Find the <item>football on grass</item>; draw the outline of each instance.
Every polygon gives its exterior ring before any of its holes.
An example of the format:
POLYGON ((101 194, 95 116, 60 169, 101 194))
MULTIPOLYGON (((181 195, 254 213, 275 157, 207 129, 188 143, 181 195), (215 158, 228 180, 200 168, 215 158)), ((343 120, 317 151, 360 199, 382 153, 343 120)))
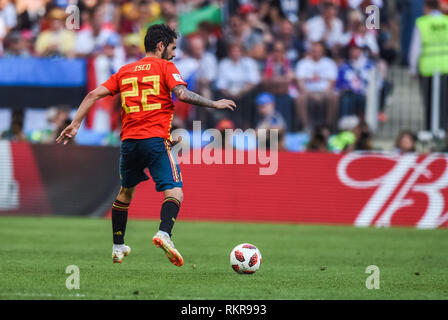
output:
POLYGON ((235 272, 242 274, 251 274, 258 270, 260 266, 262 258, 260 252, 257 247, 251 244, 247 243, 237 245, 231 252, 230 257, 230 262, 231 266, 235 272))

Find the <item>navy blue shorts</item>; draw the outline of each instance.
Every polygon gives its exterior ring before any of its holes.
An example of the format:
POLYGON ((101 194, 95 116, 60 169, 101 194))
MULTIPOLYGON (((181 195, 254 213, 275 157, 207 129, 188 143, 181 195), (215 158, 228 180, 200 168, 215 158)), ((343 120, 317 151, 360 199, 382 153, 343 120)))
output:
POLYGON ((145 139, 127 139, 122 141, 120 151, 120 175, 121 185, 126 188, 130 188, 135 186, 140 182, 150 179, 144 171, 147 168, 156 185, 156 189, 158 192, 174 188, 183 186, 181 172, 175 156, 171 149, 170 141, 157 137, 145 139))

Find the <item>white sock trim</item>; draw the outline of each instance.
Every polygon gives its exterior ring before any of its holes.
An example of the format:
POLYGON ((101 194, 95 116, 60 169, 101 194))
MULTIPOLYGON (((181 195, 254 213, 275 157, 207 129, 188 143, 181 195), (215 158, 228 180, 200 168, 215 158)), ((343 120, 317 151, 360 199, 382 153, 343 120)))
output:
POLYGON ((161 233, 169 238, 170 238, 169 234, 168 233, 161 230, 157 231, 160 233, 161 233))
POLYGON ((113 250, 121 250, 125 249, 125 245, 123 244, 114 244, 113 246, 113 250))

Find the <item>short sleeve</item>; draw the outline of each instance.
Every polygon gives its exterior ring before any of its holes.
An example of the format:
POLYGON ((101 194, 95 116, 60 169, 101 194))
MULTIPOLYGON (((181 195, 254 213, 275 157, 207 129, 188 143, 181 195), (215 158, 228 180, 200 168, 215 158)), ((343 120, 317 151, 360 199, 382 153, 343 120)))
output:
POLYGON ((299 79, 303 79, 307 77, 306 67, 305 60, 299 60, 301 61, 297 62, 295 73, 296 73, 296 77, 299 79))
POLYGON ((220 75, 217 79, 216 83, 216 87, 221 90, 226 89, 228 84, 228 82, 227 70, 230 70, 226 64, 227 64, 227 61, 225 57, 218 65, 218 74, 220 75))
POLYGON ((117 73, 115 74, 113 74, 108 80, 101 84, 103 86, 107 88, 112 94, 113 95, 117 94, 119 91, 119 85, 117 73))
POLYGON ((332 80, 336 80, 338 73, 338 69, 336 64, 333 60, 329 59, 328 60, 328 66, 327 71, 328 79, 332 80))
POLYGON ((166 69, 165 72, 165 80, 168 87, 171 92, 173 90, 172 89, 178 85, 183 85, 187 86, 187 84, 183 79, 180 74, 180 73, 174 63, 169 62, 171 63, 167 63, 166 69))
POLYGON ((254 84, 258 84, 260 81, 260 76, 259 71, 256 64, 254 60, 250 58, 247 58, 246 63, 247 63, 248 71, 248 82, 254 84))

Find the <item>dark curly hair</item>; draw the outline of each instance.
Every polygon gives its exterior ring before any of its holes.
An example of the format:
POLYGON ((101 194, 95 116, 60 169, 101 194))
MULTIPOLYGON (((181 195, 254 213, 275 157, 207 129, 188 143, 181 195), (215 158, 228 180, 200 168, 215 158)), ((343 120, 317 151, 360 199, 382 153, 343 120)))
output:
POLYGON ((155 52, 158 44, 161 40, 166 47, 176 39, 177 39, 177 33, 167 25, 163 24, 157 24, 149 27, 147 30, 144 41, 145 47, 145 52, 155 52))

